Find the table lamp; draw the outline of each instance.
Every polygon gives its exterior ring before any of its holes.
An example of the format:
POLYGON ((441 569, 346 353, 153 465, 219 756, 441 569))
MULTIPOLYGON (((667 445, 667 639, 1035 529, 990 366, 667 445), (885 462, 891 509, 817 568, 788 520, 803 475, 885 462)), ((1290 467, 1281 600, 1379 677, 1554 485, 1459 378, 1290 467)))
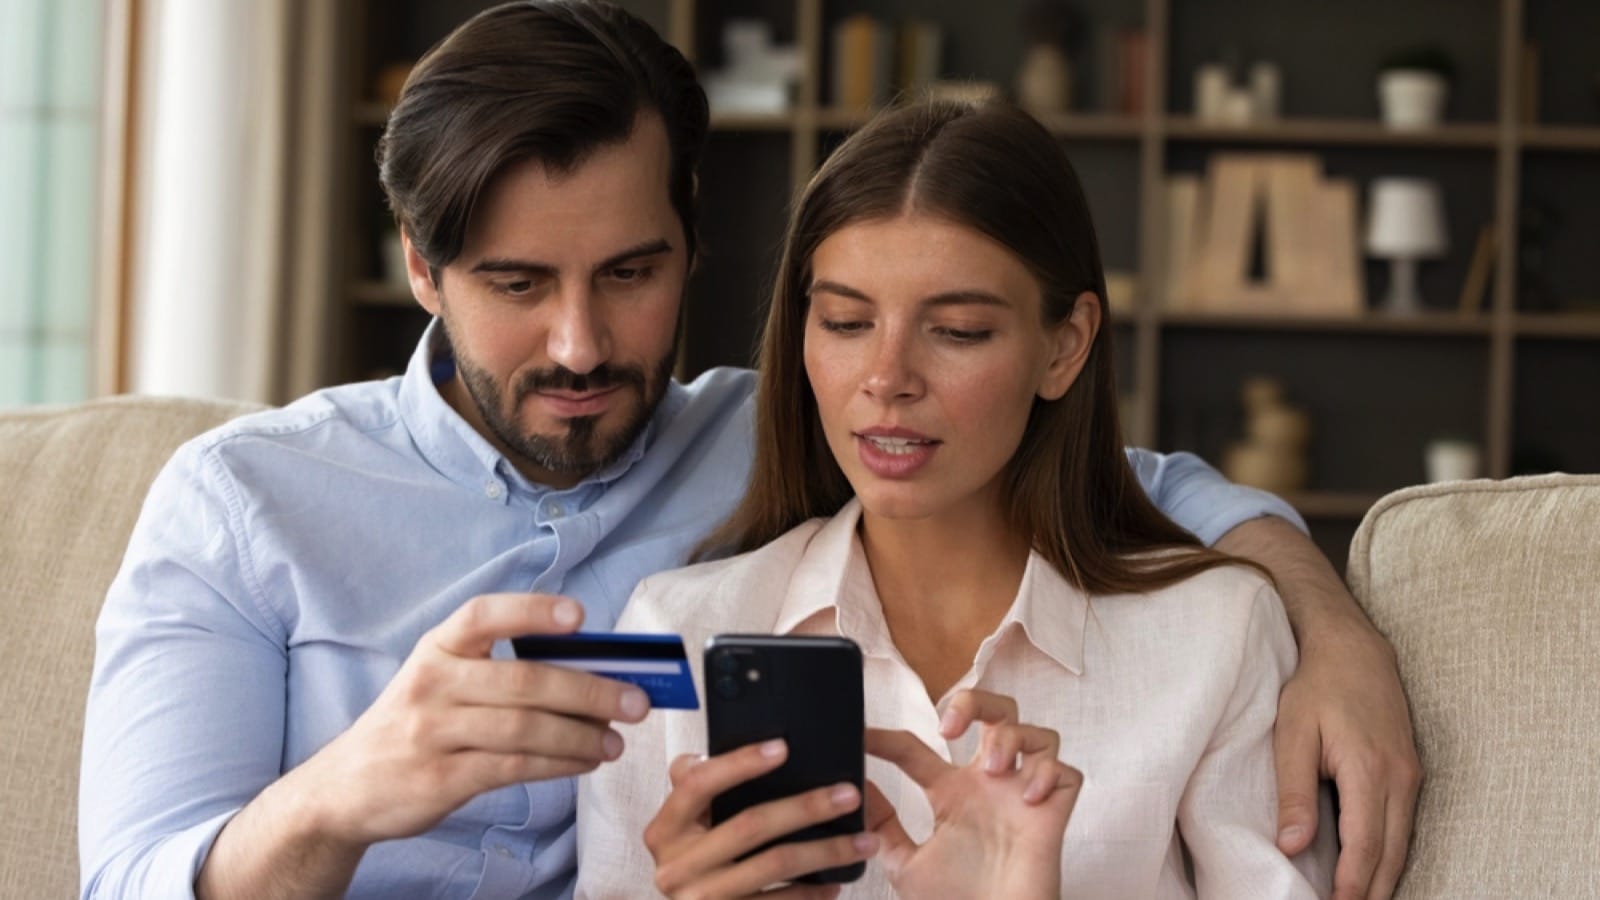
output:
POLYGON ((1416 288, 1416 268, 1418 260, 1442 256, 1449 250, 1439 186, 1430 180, 1415 178, 1378 178, 1372 182, 1366 242, 1367 252, 1373 257, 1391 260, 1391 274, 1388 294, 1382 308, 1392 314, 1415 314, 1421 311, 1421 300, 1416 288))

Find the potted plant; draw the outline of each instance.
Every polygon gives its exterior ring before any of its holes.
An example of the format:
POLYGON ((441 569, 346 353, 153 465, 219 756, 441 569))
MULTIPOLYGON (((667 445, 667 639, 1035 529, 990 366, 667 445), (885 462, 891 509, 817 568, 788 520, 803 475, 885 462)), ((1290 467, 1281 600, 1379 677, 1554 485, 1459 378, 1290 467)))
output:
POLYGON ((1443 49, 1435 46, 1418 46, 1395 53, 1381 63, 1378 81, 1378 90, 1382 119, 1387 126, 1394 129, 1414 129, 1435 127, 1441 122, 1455 72, 1454 62, 1443 49))

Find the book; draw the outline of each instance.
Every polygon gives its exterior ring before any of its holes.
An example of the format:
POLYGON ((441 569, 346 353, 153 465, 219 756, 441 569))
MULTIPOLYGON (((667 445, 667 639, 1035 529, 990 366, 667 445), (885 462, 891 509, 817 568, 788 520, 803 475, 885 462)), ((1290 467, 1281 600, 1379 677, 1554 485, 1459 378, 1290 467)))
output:
POLYGON ((1365 313, 1366 305, 1362 264, 1359 252, 1358 191, 1354 181, 1347 179, 1332 179, 1321 183, 1318 219, 1321 231, 1317 238, 1322 251, 1316 258, 1321 262, 1319 301, 1318 311, 1336 315, 1358 316, 1365 313))
POLYGON ((1118 34, 1118 74, 1119 100, 1117 110, 1123 114, 1135 116, 1143 114, 1145 101, 1148 43, 1146 33, 1140 29, 1125 29, 1118 34))
POLYGON ((832 102, 837 107, 853 110, 867 110, 886 99, 888 78, 886 58, 891 52, 885 29, 877 20, 865 13, 847 17, 836 24, 832 32, 833 65, 832 102))
POLYGON ((1286 154, 1262 159, 1266 179, 1264 244, 1266 278, 1280 296, 1278 304, 1283 312, 1314 313, 1324 311, 1323 284, 1319 281, 1318 260, 1319 248, 1325 246, 1323 235, 1318 234, 1319 213, 1317 206, 1322 200, 1320 163, 1314 155, 1286 154))
POLYGON ((898 91, 911 96, 921 96, 938 79, 940 72, 943 41, 942 28, 935 22, 917 19, 907 19, 899 28, 897 46, 897 60, 895 86, 898 91))
POLYGON ((1165 206, 1166 212, 1165 253, 1166 275, 1163 293, 1167 307, 1176 310, 1192 308, 1192 297, 1186 287, 1190 269, 1193 263, 1198 232, 1198 219, 1201 213, 1201 179, 1194 175, 1173 175, 1165 181, 1165 206))
POLYGON ((1195 244, 1194 262, 1189 268, 1187 294, 1193 309, 1208 311, 1231 311, 1260 299, 1244 297, 1255 236, 1259 224, 1262 201, 1261 167, 1248 156, 1217 154, 1210 159, 1201 239, 1195 244))
POLYGON ((1492 223, 1481 226, 1459 297, 1458 307, 1461 314, 1475 314, 1485 310, 1489 284, 1498 250, 1495 228, 1492 223))

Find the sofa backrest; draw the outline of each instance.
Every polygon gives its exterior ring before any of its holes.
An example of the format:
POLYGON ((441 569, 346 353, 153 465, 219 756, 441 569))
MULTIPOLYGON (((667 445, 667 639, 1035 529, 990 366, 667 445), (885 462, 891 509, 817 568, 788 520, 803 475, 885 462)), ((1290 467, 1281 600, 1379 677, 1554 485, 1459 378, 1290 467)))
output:
POLYGON ((1347 578, 1375 624, 1393 643, 1410 703, 1424 776, 1408 867, 1395 898, 1516 897, 1600 897, 1600 475, 1551 475, 1421 486, 1388 495, 1369 511, 1352 544, 1347 578))
POLYGON ((93 628, 106 591, 119 566, 128 537, 154 475, 182 441, 258 407, 239 403, 182 399, 117 397, 70 406, 30 408, 0 413, 0 611, 0 897, 61 898, 78 896, 76 819, 77 781, 84 704, 94 651, 93 628))

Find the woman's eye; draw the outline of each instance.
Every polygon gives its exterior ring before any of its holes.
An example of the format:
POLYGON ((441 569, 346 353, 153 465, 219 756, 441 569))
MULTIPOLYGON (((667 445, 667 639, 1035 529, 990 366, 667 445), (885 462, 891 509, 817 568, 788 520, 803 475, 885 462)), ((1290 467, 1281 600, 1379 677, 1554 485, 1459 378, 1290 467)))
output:
POLYGON ((864 321, 842 320, 832 320, 822 317, 819 321, 820 327, 825 331, 842 334, 849 334, 861 331, 868 327, 868 323, 864 321))
POLYGON ((935 328, 936 333, 956 343, 975 344, 988 340, 994 332, 988 329, 960 329, 945 327, 935 328))

